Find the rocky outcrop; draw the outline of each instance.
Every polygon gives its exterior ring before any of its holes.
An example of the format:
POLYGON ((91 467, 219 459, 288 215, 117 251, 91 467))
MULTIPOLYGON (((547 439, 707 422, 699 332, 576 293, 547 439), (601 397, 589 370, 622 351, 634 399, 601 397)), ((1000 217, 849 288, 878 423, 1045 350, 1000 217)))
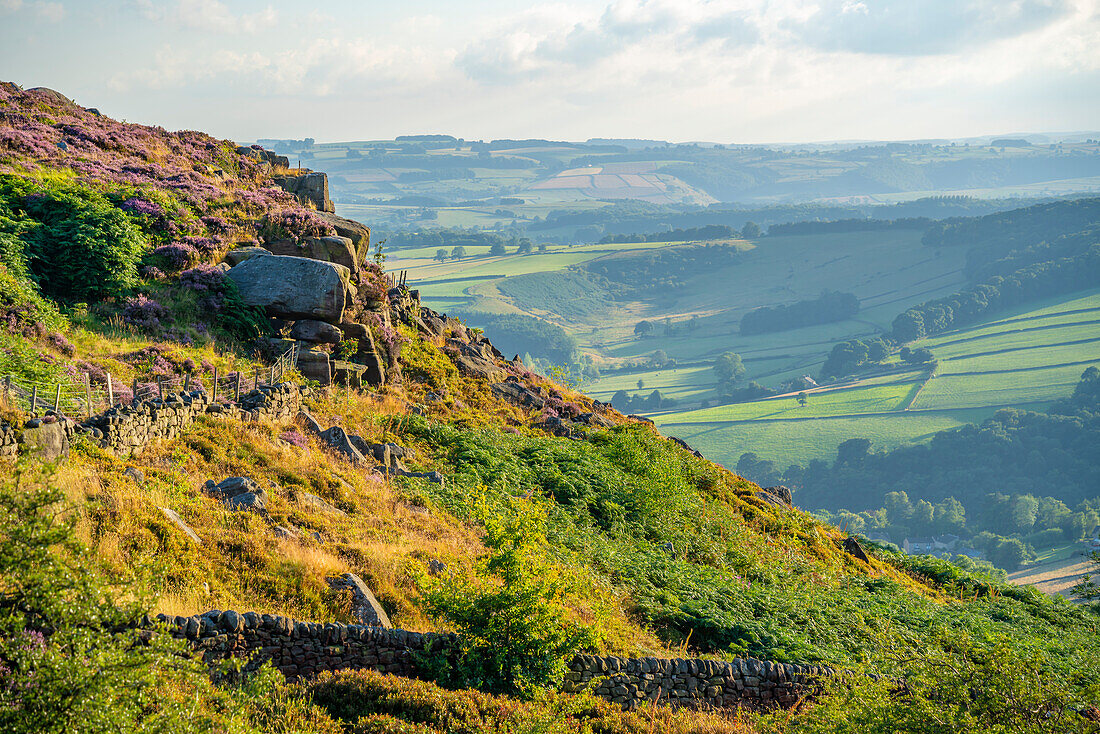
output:
POLYGON ((788 487, 779 485, 762 489, 754 494, 755 496, 775 506, 789 508, 793 508, 793 496, 791 491, 788 487))
POLYGON ((228 271, 228 276, 236 284, 245 303, 263 308, 270 315, 286 319, 315 319, 332 323, 340 322, 352 292, 349 268, 334 263, 300 257, 271 255, 263 257, 251 257, 228 271))
POLYGON ((216 484, 211 480, 207 480, 203 488, 204 493, 219 500, 229 509, 235 511, 251 511, 264 514, 269 496, 254 480, 246 477, 230 477, 216 484))
POLYGON ((295 196, 304 203, 312 204, 319 212, 335 212, 335 207, 329 196, 328 180, 326 173, 316 172, 310 172, 297 175, 276 176, 272 179, 274 183, 295 196))
POLYGON ((370 246, 370 231, 367 226, 357 221, 345 218, 330 212, 320 211, 318 216, 333 227, 338 236, 349 238, 354 246, 358 262, 363 263, 369 254, 370 246))
POLYGON ((313 320, 300 320, 295 323, 290 332, 290 338, 295 340, 320 344, 338 344, 344 338, 344 334, 338 327, 323 321, 313 320))
POLYGON ((322 386, 331 384, 333 377, 333 373, 330 355, 323 350, 311 348, 301 350, 298 355, 297 369, 306 378, 317 382, 322 386))
POLYGON ((328 236, 324 237, 305 238, 299 241, 287 240, 275 240, 264 244, 264 248, 276 255, 302 257, 325 262, 331 262, 345 267, 349 270, 352 280, 357 282, 363 260, 351 239, 341 236, 328 236))

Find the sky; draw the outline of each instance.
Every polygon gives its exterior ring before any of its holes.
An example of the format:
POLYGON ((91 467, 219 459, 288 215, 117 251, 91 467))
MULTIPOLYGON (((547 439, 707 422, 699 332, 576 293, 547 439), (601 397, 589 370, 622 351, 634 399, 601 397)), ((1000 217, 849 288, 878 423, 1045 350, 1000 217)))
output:
POLYGON ((325 3, 201 0, 0 0, 0 78, 26 87, 47 86, 116 118, 179 129, 196 129, 240 141, 289 137, 333 141, 389 139, 402 134, 447 133, 468 139, 531 138, 574 140, 602 137, 749 143, 956 138, 993 133, 1100 130, 1100 0, 577 0, 573 2, 518 2, 506 0, 329 0, 325 3))

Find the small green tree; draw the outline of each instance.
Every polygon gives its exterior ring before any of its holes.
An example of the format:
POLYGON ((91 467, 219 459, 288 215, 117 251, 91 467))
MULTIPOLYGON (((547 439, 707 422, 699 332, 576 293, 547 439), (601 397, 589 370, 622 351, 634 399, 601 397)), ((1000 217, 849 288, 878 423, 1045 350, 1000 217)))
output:
POLYGON ((0 731, 81 734, 108 732, 182 732, 214 730, 203 701, 220 695, 211 689, 204 667, 183 655, 183 644, 166 634, 151 634, 142 622, 151 600, 142 593, 148 583, 124 583, 126 601, 119 601, 121 588, 109 584, 85 562, 89 552, 73 539, 73 517, 62 505, 64 494, 48 484, 48 475, 20 471, 0 485, 0 731), (172 686, 182 695, 190 688, 190 695, 167 696, 163 693, 172 686))
POLYGON ((797 399, 798 405, 801 407, 805 407, 808 401, 808 397, 807 392, 803 391, 797 394, 797 399))
POLYGON ((492 256, 503 256, 507 254, 506 246, 501 242, 494 242, 490 248, 489 253, 492 256))
POLYGON ((459 636, 457 662, 441 671, 444 682, 499 693, 526 696, 559 683, 565 672, 567 658, 592 641, 591 628, 572 622, 565 600, 572 587, 572 580, 545 564, 545 516, 530 507, 518 506, 513 517, 504 519, 485 510, 485 542, 491 552, 479 560, 474 570, 421 579, 421 603, 428 615, 452 624, 459 636))
POLYGON ((433 259, 439 262, 443 262, 447 260, 449 256, 448 252, 445 248, 437 249, 433 259))
POLYGON ((720 386, 729 383, 733 383, 742 380, 746 373, 746 369, 739 354, 732 352, 725 352, 716 359, 713 368, 717 380, 720 386))
MULTIPOLYGON (((1075 597, 1091 602, 1100 602, 1100 581, 1096 580, 1093 573, 1086 573, 1082 577, 1079 583, 1072 587, 1071 592, 1075 597)), ((1089 555, 1096 572, 1100 573, 1100 551, 1094 551, 1089 555)))
POLYGON ((464 246, 459 245, 453 248, 450 255, 452 259, 458 259, 466 256, 467 252, 464 246))

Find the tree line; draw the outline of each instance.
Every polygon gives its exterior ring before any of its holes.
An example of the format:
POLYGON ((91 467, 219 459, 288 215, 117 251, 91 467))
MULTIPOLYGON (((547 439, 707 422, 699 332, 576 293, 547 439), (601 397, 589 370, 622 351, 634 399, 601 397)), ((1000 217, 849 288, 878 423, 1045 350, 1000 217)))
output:
POLYGON ((745 314, 740 321, 740 330, 743 335, 759 334, 792 329, 844 320, 853 316, 859 311, 859 300, 853 293, 830 291, 826 291, 817 298, 799 301, 793 304, 757 308, 745 314))

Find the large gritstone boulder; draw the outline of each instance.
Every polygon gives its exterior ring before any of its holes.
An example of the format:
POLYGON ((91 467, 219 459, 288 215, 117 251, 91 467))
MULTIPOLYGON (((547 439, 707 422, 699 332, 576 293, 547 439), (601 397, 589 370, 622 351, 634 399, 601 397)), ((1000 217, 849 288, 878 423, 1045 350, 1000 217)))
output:
POLYGON ((264 257, 253 257, 230 269, 228 275, 236 284, 245 303, 264 308, 270 315, 286 319, 313 319, 334 323, 340 322, 351 291, 349 282, 350 271, 342 265, 307 258, 273 255, 264 257))
POLYGON ((290 240, 277 240, 265 244, 266 249, 277 255, 307 257, 311 259, 336 263, 349 269, 353 278, 357 275, 360 269, 362 262, 351 239, 341 236, 327 237, 307 238, 297 242, 290 240))
POLYGON ((330 212, 318 212, 318 217, 326 222, 335 229, 337 235, 351 240, 355 248, 360 262, 364 262, 370 251, 370 231, 367 226, 357 221, 345 218, 330 212))
POLYGON ((274 183, 295 196, 304 203, 312 203, 319 212, 335 212, 335 207, 329 197, 328 181, 326 173, 314 172, 293 176, 280 176, 273 179, 274 183))

